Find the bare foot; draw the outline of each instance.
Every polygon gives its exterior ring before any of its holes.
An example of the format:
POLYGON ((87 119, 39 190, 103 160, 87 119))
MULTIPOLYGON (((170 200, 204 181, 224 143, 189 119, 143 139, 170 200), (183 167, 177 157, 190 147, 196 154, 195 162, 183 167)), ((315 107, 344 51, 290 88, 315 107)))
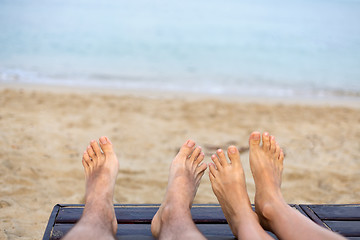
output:
POLYGON ((172 238, 172 235, 177 235, 177 237, 189 229, 196 230, 195 224, 192 223, 191 213, 190 210, 202 176, 207 167, 206 164, 201 163, 204 158, 204 154, 199 146, 195 148, 195 142, 188 140, 181 148, 177 155, 171 163, 167 189, 163 202, 154 217, 151 224, 151 230, 154 237, 168 238, 172 238), (183 230, 183 228, 186 228, 186 224, 191 224, 190 228, 183 230), (179 224, 173 224, 177 221, 184 221, 179 224))
POLYGON ((262 137, 263 144, 260 147, 260 141, 261 137, 259 132, 253 132, 250 136, 249 140, 250 150, 249 157, 251 170, 253 175, 256 187, 255 202, 255 208, 261 223, 264 227, 268 229, 271 212, 275 210, 275 206, 279 203, 282 205, 287 205, 281 194, 281 182, 282 178, 284 154, 278 143, 276 142, 274 137, 265 132, 262 137))
POLYGON ((99 139, 100 147, 94 139, 89 145, 83 155, 82 161, 85 172, 86 184, 85 205, 84 214, 88 213, 91 214, 100 214, 103 216, 99 216, 102 221, 106 220, 109 222, 102 222, 110 225, 113 234, 116 234, 117 228, 117 222, 113 206, 113 199, 115 183, 119 167, 119 162, 113 150, 112 142, 106 137, 102 137, 99 139))
POLYGON ((253 175, 256 187, 255 202, 255 208, 261 224, 264 228, 272 231, 280 239, 345 239, 338 234, 321 227, 313 222, 298 211, 290 207, 285 201, 280 190, 282 177, 284 155, 282 150, 279 146, 274 137, 265 132, 262 136, 263 143, 260 147, 260 132, 253 132, 250 136, 249 140, 250 150, 250 165, 253 175))
POLYGON ((251 207, 251 204, 247 192, 244 172, 241 163, 238 149, 234 146, 230 146, 227 152, 230 162, 228 162, 224 153, 221 149, 217 150, 217 155, 212 155, 212 159, 215 165, 211 163, 209 167, 210 169, 209 176, 212 186, 212 188, 220 204, 224 214, 234 235, 239 239, 265 239, 270 237, 261 227, 257 216, 251 207))

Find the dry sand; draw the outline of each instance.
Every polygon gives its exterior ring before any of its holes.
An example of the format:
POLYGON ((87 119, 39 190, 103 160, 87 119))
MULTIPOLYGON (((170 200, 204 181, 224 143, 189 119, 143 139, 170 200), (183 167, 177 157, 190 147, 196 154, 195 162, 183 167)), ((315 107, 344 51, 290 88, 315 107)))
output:
MULTIPOLYGON (((204 97, 196 98, 161 96, 147 97, 143 94, 114 94, 109 92, 91 94, 88 89, 82 93, 73 91, 35 90, 20 87, 6 89, 2 86, 0 93, 0 239, 37 239, 41 238, 53 206, 58 203, 83 203, 84 181, 81 156, 89 141, 106 134, 112 141, 120 160, 120 172, 117 180, 115 203, 160 203, 166 187, 169 164, 181 144, 188 138, 192 138, 206 151, 206 162, 210 162, 210 156, 219 146, 224 148, 233 143, 244 150, 241 155, 246 174, 249 194, 252 200, 254 195, 254 186, 249 169, 247 143, 249 134, 253 131, 268 131, 275 136, 286 153, 283 183, 283 193, 288 203, 360 203, 360 109, 355 107, 266 103, 266 104, 237 101, 222 101, 217 98, 204 97)), ((204 175, 195 202, 200 203, 218 203, 212 192, 207 175, 204 175)))

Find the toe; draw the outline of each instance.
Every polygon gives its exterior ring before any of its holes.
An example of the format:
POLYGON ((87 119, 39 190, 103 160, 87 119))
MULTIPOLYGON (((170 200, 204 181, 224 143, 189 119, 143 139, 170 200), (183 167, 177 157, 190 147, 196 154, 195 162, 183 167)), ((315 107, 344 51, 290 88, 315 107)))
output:
POLYGON ((203 161, 204 157, 205 156, 203 152, 201 152, 197 158, 194 163, 194 167, 195 165, 196 167, 203 161))
POLYGON ((264 150, 269 150, 270 148, 270 137, 268 132, 264 132, 262 137, 263 147, 264 150))
POLYGON ((203 163, 199 165, 196 170, 196 175, 203 173, 207 168, 207 165, 204 163, 203 163))
POLYGON ((209 163, 208 167, 209 165, 209 172, 210 178, 212 176, 214 179, 217 174, 217 170, 214 164, 213 163, 209 163))
POLYGON ((91 161, 89 157, 89 156, 86 151, 85 151, 83 155, 82 162, 86 174, 89 174, 89 172, 91 169, 90 163, 91 161))
POLYGON ((220 162, 219 161, 218 157, 214 154, 211 156, 211 158, 215 165, 217 170, 221 169, 222 167, 220 162))
POLYGON ((255 147, 259 146, 260 142, 260 133, 258 132, 252 132, 249 138, 249 146, 251 147, 255 147))
POLYGON ((201 147, 199 146, 195 148, 195 149, 188 160, 190 161, 188 162, 194 163, 199 156, 199 155, 201 152, 201 147))
POLYGON ((205 172, 204 170, 200 172, 196 175, 196 182, 199 182, 203 176, 205 172))
POLYGON ((83 160, 86 162, 87 166, 91 167, 91 163, 92 163, 87 151, 84 151, 83 156, 83 160))
POLYGON ((213 183, 213 182, 215 179, 214 175, 209 171, 209 178, 211 183, 213 183))
POLYGON ((278 159, 280 154, 281 149, 278 143, 276 143, 275 154, 275 158, 278 159))
POLYGON ((283 150, 281 149, 280 148, 280 152, 278 160, 279 160, 281 164, 283 164, 284 156, 283 150))
POLYGON ((111 141, 105 136, 104 136, 99 139, 100 146, 105 155, 105 156, 111 154, 113 154, 113 147, 111 141))
POLYGON ((101 153, 100 147, 99 147, 98 143, 94 140, 92 140, 90 144, 97 157, 100 158, 102 154, 101 153))
POLYGON ((195 142, 191 140, 189 140, 183 144, 179 151, 178 156, 187 157, 191 154, 195 145, 195 142))
POLYGON ((89 145, 87 148, 87 152, 89 156, 92 160, 95 160, 96 156, 94 150, 93 152, 93 148, 89 145))
POLYGON ((233 163, 234 165, 235 166, 240 164, 240 157, 238 149, 234 146, 230 146, 228 149, 228 155, 232 165, 233 163))
POLYGON ((275 153, 276 149, 276 144, 275 137, 274 136, 270 136, 270 152, 275 153))
POLYGON ((222 166, 227 166, 228 164, 226 157, 222 149, 218 149, 217 152, 218 158, 219 156, 219 161, 222 166))

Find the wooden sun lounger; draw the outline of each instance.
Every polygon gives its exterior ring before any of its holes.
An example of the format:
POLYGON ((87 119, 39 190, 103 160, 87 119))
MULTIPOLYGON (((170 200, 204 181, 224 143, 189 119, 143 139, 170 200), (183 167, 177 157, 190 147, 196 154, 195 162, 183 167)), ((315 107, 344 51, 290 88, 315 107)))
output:
MULTIPOLYGON (((360 204, 332 205, 301 205, 290 205, 319 225, 339 233, 347 238, 360 240, 360 204)), ((128 205, 115 205, 115 211, 118 223, 118 229, 116 235, 118 239, 153 239, 150 229, 151 220, 160 205, 128 205)), ((206 205, 194 205, 192 209, 192 214, 194 221, 201 232, 209 239, 235 239, 218 204, 208 204, 206 205)), ((65 235, 74 225, 80 218, 85 205, 77 205, 57 204, 54 207, 44 234, 43 240, 59 239, 65 235)), ((270 235, 277 239, 270 231, 270 235)))

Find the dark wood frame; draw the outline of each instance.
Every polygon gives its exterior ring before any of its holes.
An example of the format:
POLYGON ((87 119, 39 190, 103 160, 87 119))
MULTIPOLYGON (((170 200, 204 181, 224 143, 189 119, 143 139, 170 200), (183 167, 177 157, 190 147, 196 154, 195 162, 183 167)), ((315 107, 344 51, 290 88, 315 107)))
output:
MULTIPOLYGON (((314 205, 308 205, 302 204, 298 205, 292 204, 290 206, 296 209, 304 215, 319 225, 323 227, 338 233, 350 239, 360 240, 360 204, 314 205)), ((117 237, 123 239, 153 239, 150 230, 151 219, 156 212, 159 206, 158 204, 116 204, 114 207, 119 227, 117 237)), ((235 239, 218 204, 195 204, 192 209, 193 220, 201 232, 210 239, 235 239)), ((84 205, 76 204, 58 204, 54 206, 44 233, 43 240, 59 239, 80 219, 84 205)), ((276 239, 276 236, 270 232, 268 233, 276 239)))

